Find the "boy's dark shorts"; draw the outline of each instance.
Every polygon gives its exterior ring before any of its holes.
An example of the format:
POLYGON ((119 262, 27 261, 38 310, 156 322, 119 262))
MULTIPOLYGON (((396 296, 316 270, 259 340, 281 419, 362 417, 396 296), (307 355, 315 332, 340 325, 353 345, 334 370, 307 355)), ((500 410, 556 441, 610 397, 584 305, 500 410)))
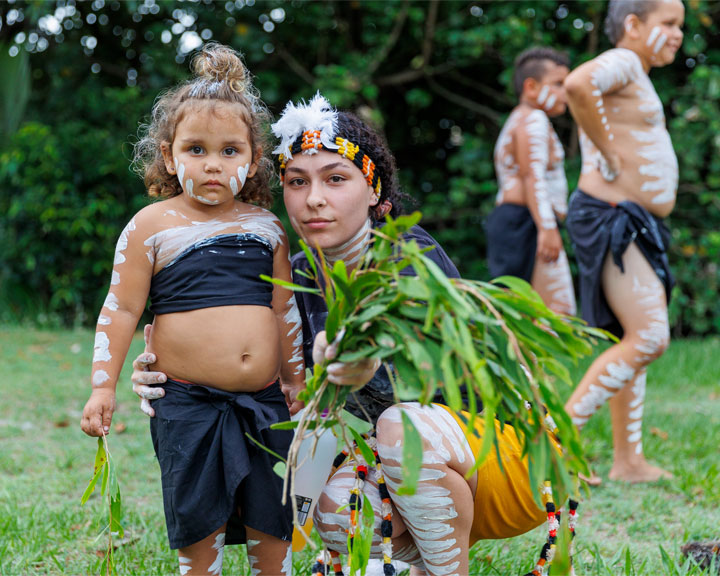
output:
POLYGON ((535 255, 537 248, 537 229, 530 212, 526 206, 507 203, 497 206, 489 215, 486 223, 487 245, 487 261, 491 279, 506 275, 518 277, 531 282, 535 261, 535 255))

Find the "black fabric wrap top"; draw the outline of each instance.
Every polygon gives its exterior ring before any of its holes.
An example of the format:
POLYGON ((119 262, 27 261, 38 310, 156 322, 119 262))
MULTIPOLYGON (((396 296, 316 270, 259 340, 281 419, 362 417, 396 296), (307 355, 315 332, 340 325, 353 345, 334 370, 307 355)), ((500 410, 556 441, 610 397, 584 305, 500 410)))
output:
POLYGON ((186 249, 152 278, 150 292, 150 311, 158 315, 212 307, 238 305, 255 305, 271 307, 273 285, 259 276, 263 274, 271 277, 273 273, 273 247, 264 237, 250 233, 220 235, 201 240, 186 249))

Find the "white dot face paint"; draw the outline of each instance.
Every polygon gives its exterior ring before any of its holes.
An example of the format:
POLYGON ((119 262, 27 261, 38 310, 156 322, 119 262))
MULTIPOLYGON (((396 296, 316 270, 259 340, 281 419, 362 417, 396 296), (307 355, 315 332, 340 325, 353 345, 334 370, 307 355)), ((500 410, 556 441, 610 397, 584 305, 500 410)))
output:
POLYGON ((101 386, 102 384, 110 379, 108 373, 103 370, 98 370, 94 372, 92 379, 92 386, 101 386))
POLYGON ((98 319, 98 320, 97 324, 102 325, 108 325, 112 324, 112 320, 108 316, 102 315, 100 315, 98 319))
POLYGON ((97 332, 95 337, 94 350, 93 362, 109 362, 112 357, 109 351, 110 340, 105 332, 97 332))

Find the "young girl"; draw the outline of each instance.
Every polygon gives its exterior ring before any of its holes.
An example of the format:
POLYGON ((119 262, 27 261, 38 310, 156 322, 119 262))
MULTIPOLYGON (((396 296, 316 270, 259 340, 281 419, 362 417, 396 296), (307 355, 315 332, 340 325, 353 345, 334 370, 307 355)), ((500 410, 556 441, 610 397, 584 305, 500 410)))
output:
POLYGON ((238 54, 225 46, 208 45, 193 61, 194 79, 163 94, 155 104, 147 135, 138 144, 135 153, 150 195, 164 199, 141 210, 124 229, 117 244, 110 290, 98 320, 92 374, 92 394, 83 411, 82 429, 92 437, 108 433, 115 404, 116 383, 136 325, 150 295, 150 310, 156 314, 148 347, 158 358, 154 368, 167 374, 164 397, 153 401, 152 439, 161 468, 165 513, 171 549, 179 549, 180 574, 221 574, 224 544, 246 543, 253 574, 291 574, 292 517, 289 506, 281 506, 282 480, 271 470, 276 460, 246 436, 285 456, 293 434, 269 429, 272 423, 289 419, 288 409, 305 380, 300 319, 293 293, 260 279, 260 274, 290 280, 288 241, 279 219, 262 207, 272 203, 268 185, 272 165, 263 156, 261 125, 268 115, 238 54))

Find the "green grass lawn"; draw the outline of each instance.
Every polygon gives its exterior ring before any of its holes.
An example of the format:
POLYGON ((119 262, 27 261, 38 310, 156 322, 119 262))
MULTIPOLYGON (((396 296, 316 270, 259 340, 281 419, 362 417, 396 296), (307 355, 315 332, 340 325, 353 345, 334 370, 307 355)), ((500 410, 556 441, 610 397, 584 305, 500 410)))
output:
MULTIPOLYGON (((93 334, 89 331, 40 331, 6 326, 0 332, 0 575, 53 574, 94 574, 107 539, 99 534, 104 521, 97 494, 82 508, 79 500, 92 472, 96 441, 82 434, 79 425, 82 408, 88 396, 93 334)), ((703 571, 689 567, 680 554, 681 544, 694 539, 720 539, 720 339, 674 342, 666 354, 649 370, 643 445, 649 458, 676 474, 674 479, 643 487, 607 481, 580 504, 576 550, 577 574, 699 574, 703 571)), ((177 560, 166 541, 159 474, 150 439, 148 421, 130 387, 128 364, 120 382, 114 425, 124 424, 125 432, 110 435, 110 448, 116 463, 124 502, 126 534, 115 554, 119 574, 177 574, 177 560)), ((472 574, 523 574, 532 568, 544 537, 543 528, 511 540, 482 542, 473 547, 472 574)), ((606 407, 590 423, 583 433, 594 470, 605 477, 611 462, 611 430, 606 407)), ((226 549, 224 574, 249 574, 241 546, 226 549)), ((309 574, 310 554, 302 552, 295 561, 297 574, 309 574)), ((128 357, 133 358, 142 348, 142 339, 136 337, 128 357)))

